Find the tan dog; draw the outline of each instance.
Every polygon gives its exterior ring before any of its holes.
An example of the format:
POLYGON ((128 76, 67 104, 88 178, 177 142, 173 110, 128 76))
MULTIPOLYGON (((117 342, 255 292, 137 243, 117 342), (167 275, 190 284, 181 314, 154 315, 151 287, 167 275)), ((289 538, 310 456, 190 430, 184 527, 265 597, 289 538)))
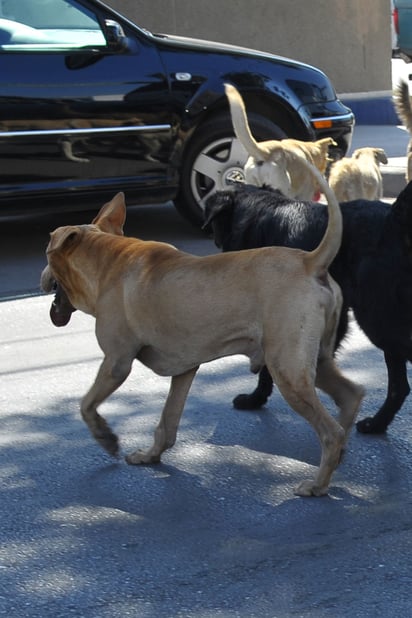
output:
POLYGON ((394 90, 393 99, 395 109, 400 119, 408 131, 411 137, 407 149, 407 167, 405 176, 408 183, 412 180, 412 113, 411 98, 409 94, 409 88, 408 83, 403 80, 402 79, 394 90))
POLYGON ((387 164, 388 160, 385 151, 380 148, 364 147, 354 151, 351 157, 346 157, 334 163, 331 168, 329 178, 329 183, 339 201, 348 201, 357 199, 378 200, 382 199, 383 195, 383 188, 382 177, 379 165, 380 163, 387 164))
POLYGON ((119 387, 130 373, 133 361, 137 359, 159 375, 172 376, 170 390, 155 435, 153 446, 146 452, 137 450, 126 458, 129 464, 147 464, 159 462, 161 454, 174 444, 185 401, 193 379, 200 364, 228 355, 243 354, 250 358, 252 372, 257 372, 265 363, 287 402, 313 426, 321 442, 322 452, 320 467, 315 479, 301 483, 296 492, 305 496, 326 494, 332 473, 336 467, 362 398, 363 389, 342 376, 332 359, 337 320, 341 306, 341 291, 327 271, 338 250, 341 241, 342 219, 336 199, 319 173, 314 170, 319 181, 324 184, 329 204, 329 224, 321 244, 312 252, 276 247, 198 257, 180 251, 168 244, 121 236, 125 218, 124 196, 120 194, 104 206, 91 225, 61 227, 53 232, 47 250, 48 264, 42 273, 41 284, 45 291, 51 291, 56 282, 60 291, 51 310, 52 320, 59 325, 67 323, 72 309, 77 308, 96 317, 96 337, 105 355, 94 384, 82 400, 81 413, 95 439, 111 454, 118 454, 118 440, 97 410, 97 406, 119 387), (315 387, 320 387, 332 397, 339 408, 339 423, 329 415, 318 398, 315 387))
POLYGON ((318 196, 319 190, 318 183, 305 165, 300 161, 303 159, 315 165, 323 175, 330 160, 329 155, 329 146, 338 144, 331 138, 326 138, 313 142, 307 142, 293 139, 271 140, 257 143, 252 135, 249 125, 243 100, 237 89, 233 85, 225 84, 225 91, 229 101, 233 126, 235 134, 249 155, 249 157, 244 169, 246 182, 258 186, 268 185, 281 190, 286 196, 297 199, 310 200, 318 196))

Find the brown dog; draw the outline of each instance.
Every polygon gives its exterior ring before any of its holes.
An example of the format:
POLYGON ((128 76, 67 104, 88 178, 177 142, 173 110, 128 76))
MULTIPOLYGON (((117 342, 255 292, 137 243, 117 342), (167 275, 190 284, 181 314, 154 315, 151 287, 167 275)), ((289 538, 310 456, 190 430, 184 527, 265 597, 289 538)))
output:
POLYGON ((225 90, 230 106, 232 122, 235 134, 247 152, 249 156, 244 169, 246 182, 258 186, 266 185, 280 190, 288 197, 305 200, 310 200, 319 195, 319 187, 314 177, 302 160, 312 163, 323 175, 332 160, 329 156, 329 146, 338 144, 331 138, 324 138, 313 142, 309 142, 293 139, 272 140, 257 142, 252 135, 250 129, 243 100, 237 89, 229 84, 225 84, 225 90))
POLYGON ((53 232, 47 249, 48 264, 42 273, 41 284, 45 291, 51 291, 57 282, 60 296, 50 310, 53 321, 59 325, 66 324, 74 307, 96 317, 96 337, 104 353, 104 359, 93 386, 82 400, 81 413, 95 439, 111 454, 118 454, 118 440, 97 411, 97 406, 119 387, 130 373, 133 361, 137 359, 161 376, 172 376, 170 390, 155 435, 153 446, 146 452, 137 450, 126 458, 130 464, 147 464, 159 462, 161 454, 174 444, 180 419, 190 386, 200 364, 228 355, 243 354, 250 358, 252 372, 256 372, 266 363, 276 384, 291 407, 309 421, 319 436, 322 448, 320 468, 315 479, 301 483, 297 490, 298 495, 322 495, 326 493, 363 395, 363 389, 342 376, 332 359, 337 321, 341 305, 340 290, 327 271, 339 247, 342 228, 341 214, 334 196, 319 173, 314 170, 324 187, 329 203, 329 224, 321 244, 312 252, 276 247, 198 257, 180 251, 168 244, 121 236, 125 218, 124 196, 120 194, 104 206, 91 225, 62 227, 53 232), (339 423, 329 415, 319 400, 314 386, 320 387, 332 397, 339 408, 339 423), (61 302, 66 293, 70 302, 61 302))
POLYGON ((379 167, 380 163, 387 164, 388 160, 385 152, 382 148, 364 147, 354 151, 351 157, 345 157, 333 164, 330 171, 329 179, 329 183, 337 198, 340 202, 358 199, 379 200, 383 198, 383 188, 382 175, 379 167))

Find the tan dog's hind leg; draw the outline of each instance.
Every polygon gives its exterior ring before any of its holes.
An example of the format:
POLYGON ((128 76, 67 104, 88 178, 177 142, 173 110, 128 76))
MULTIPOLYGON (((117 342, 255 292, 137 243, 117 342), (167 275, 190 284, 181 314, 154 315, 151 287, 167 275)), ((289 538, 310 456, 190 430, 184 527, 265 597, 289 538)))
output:
POLYGON ((104 419, 97 413, 97 407, 123 383, 131 371, 132 361, 129 357, 122 362, 119 358, 114 366, 112 361, 105 357, 99 369, 97 376, 93 385, 81 402, 81 415, 89 428, 93 436, 104 449, 111 455, 117 456, 119 448, 117 436, 112 431, 104 419))
POLYGON ((315 389, 309 382, 306 375, 293 380, 294 385, 292 390, 290 381, 279 377, 279 372, 276 378, 276 383, 282 395, 292 408, 310 423, 315 430, 321 443, 321 460, 316 479, 303 481, 295 490, 295 494, 301 496, 321 496, 327 494, 330 480, 333 473, 339 463, 342 449, 345 441, 345 432, 338 422, 331 417, 318 399, 315 389), (299 388, 295 387, 299 383, 299 388))
POLYGON ((147 451, 137 450, 126 457, 127 463, 136 465, 141 464, 145 464, 158 463, 163 452, 174 445, 180 420, 183 412, 185 402, 192 383, 198 368, 197 367, 185 373, 171 378, 171 383, 167 399, 158 425, 155 431, 155 436, 153 446, 147 451))

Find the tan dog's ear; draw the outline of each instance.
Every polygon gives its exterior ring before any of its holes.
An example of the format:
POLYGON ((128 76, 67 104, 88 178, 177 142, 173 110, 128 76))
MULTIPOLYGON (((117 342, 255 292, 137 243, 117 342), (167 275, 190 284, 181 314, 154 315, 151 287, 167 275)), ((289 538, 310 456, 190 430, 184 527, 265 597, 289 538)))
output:
POLYGON ((126 218, 126 212, 125 197, 123 192, 118 192, 112 200, 104 205, 99 212, 97 216, 93 219, 92 224, 96 225, 102 231, 108 233, 119 235, 123 235, 123 229, 126 218))
POLYGON ((294 152, 289 152, 289 150, 284 148, 281 144, 274 146, 272 146, 270 156, 270 160, 277 164, 281 169, 286 170, 287 166, 288 159, 292 159, 296 158, 294 152))
POLYGON ((332 146, 336 146, 338 145, 335 141, 334 139, 329 137, 330 138, 323 138, 317 141, 316 143, 322 147, 323 146, 328 147, 334 145, 332 146))
POLYGON ((386 154, 384 150, 380 148, 376 148, 374 149, 375 155, 375 159, 379 162, 387 165, 388 161, 386 154))
POLYGON ((81 228, 73 226, 67 226, 58 228, 50 234, 50 241, 46 252, 49 253, 53 252, 57 250, 61 250, 64 246, 73 245, 76 241, 82 234, 81 228))

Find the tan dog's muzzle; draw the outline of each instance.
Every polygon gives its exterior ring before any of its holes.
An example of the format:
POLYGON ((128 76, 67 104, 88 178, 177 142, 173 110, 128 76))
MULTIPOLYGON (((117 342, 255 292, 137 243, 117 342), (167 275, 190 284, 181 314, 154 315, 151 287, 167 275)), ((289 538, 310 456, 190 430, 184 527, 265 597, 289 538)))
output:
POLYGON ((58 282, 54 279, 49 266, 46 266, 41 275, 40 283, 42 290, 48 293, 55 291, 55 296, 50 308, 50 318, 54 325, 59 327, 67 325, 70 320, 72 313, 76 310, 70 302, 65 291, 58 282))

